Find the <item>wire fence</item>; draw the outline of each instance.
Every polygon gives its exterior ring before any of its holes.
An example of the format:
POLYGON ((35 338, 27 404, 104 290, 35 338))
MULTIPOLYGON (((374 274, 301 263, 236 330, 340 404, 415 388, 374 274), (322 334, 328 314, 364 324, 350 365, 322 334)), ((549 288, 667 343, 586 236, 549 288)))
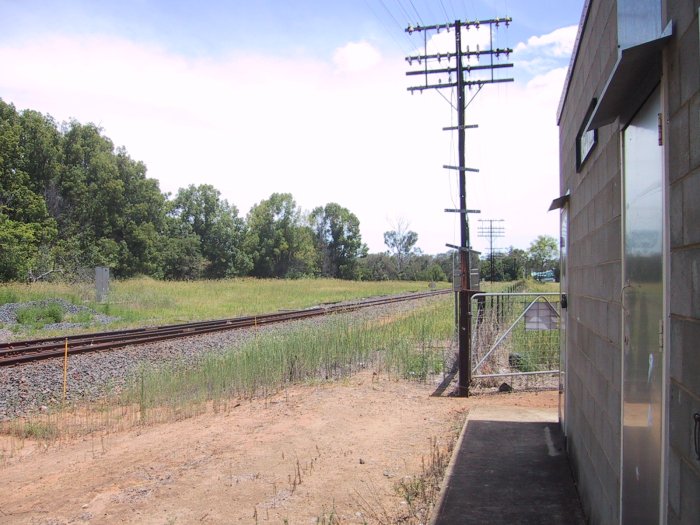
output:
POLYGON ((506 384, 504 388, 530 389, 537 388, 557 388, 559 365, 559 329, 561 306, 559 293, 477 293, 472 298, 472 378, 474 386, 488 388, 506 384))

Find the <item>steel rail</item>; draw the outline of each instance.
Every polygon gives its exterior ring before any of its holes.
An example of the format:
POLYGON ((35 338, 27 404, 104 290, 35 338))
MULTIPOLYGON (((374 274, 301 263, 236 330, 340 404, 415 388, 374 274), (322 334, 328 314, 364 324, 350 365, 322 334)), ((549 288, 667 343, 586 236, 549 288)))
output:
POLYGON ((349 312, 363 308, 422 298, 449 293, 451 289, 433 291, 382 297, 347 303, 330 304, 304 309, 209 321, 199 321, 188 323, 102 332, 29 340, 0 343, 0 366, 7 366, 55 357, 64 356, 66 344, 70 355, 75 354, 113 349, 205 334, 221 331, 258 326, 331 314, 349 312))

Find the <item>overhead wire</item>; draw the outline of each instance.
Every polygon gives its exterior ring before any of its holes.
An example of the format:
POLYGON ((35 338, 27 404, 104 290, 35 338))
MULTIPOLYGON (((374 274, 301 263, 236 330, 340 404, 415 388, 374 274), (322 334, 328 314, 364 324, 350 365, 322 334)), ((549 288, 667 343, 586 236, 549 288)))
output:
POLYGON ((416 14, 418 21, 421 25, 424 25, 424 23, 414 4, 413 0, 409 0, 409 2, 413 10, 416 14))
POLYGON ((450 21, 450 17, 447 12, 447 11, 443 2, 443 0, 439 0, 439 2, 445 15, 446 21, 446 22, 450 21))
MULTIPOLYGON (((402 54, 407 55, 411 54, 414 48, 405 40, 401 40, 397 39, 395 31, 387 23, 385 18, 380 16, 375 10, 369 0, 365 0, 365 3, 374 16, 383 27, 386 33, 388 34, 401 50, 402 54)), ((401 27, 398 21, 392 16, 396 24, 400 29, 400 34, 405 34, 404 30, 405 28, 401 27)), ((391 12, 387 9, 382 0, 379 1, 391 17, 391 12)))
POLYGON ((397 4, 404 15, 406 20, 406 26, 411 25, 411 18, 412 18, 408 11, 404 6, 401 0, 395 0, 396 4, 397 4))
MULTIPOLYGON (((388 8, 384 0, 379 0, 379 2, 383 8, 397 27, 398 27, 400 31, 407 39, 410 42, 405 32, 407 25, 402 25, 394 15, 392 11, 388 8)), ((377 18, 382 19, 377 14, 377 18)))

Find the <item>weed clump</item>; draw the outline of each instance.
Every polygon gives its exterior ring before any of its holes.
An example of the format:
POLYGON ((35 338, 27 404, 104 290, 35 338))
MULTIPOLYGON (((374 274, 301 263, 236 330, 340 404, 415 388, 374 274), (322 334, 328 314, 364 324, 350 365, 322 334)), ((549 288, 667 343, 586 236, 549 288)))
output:
POLYGON ((62 307, 58 304, 53 303, 45 305, 36 305, 20 308, 16 313, 17 322, 24 325, 28 325, 36 328, 40 328, 47 324, 56 323, 60 323, 63 319, 64 313, 62 307))

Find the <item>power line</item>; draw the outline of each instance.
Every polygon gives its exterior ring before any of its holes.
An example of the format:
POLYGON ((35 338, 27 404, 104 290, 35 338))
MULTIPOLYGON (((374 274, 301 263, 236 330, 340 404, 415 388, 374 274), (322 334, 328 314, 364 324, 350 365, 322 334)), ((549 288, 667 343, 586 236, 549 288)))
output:
POLYGON ((409 2, 411 6, 416 14, 418 20, 422 25, 423 23, 423 22, 420 15, 417 10, 412 0, 409 0, 409 2))
POLYGON ((411 17, 411 16, 408 11, 403 5, 401 1, 402 0, 395 0, 400 9, 404 14, 406 20, 410 25, 411 17))
MULTIPOLYGON (((365 0, 365 3, 371 12, 372 14, 383 27, 385 32, 388 33, 399 49, 404 53, 409 53, 413 46, 410 43, 410 39, 406 38, 406 40, 399 41, 396 37, 396 33, 385 20, 385 18, 381 17, 375 10, 373 6, 371 5, 370 0, 365 0)), ((396 24, 401 30, 401 34, 404 35, 403 31, 403 27, 392 15, 381 0, 379 1, 388 13, 393 19, 396 24)))
POLYGON ((448 15, 447 11, 443 2, 443 0, 440 0, 440 4, 445 15, 446 22, 448 20, 450 20, 450 16, 448 15))

